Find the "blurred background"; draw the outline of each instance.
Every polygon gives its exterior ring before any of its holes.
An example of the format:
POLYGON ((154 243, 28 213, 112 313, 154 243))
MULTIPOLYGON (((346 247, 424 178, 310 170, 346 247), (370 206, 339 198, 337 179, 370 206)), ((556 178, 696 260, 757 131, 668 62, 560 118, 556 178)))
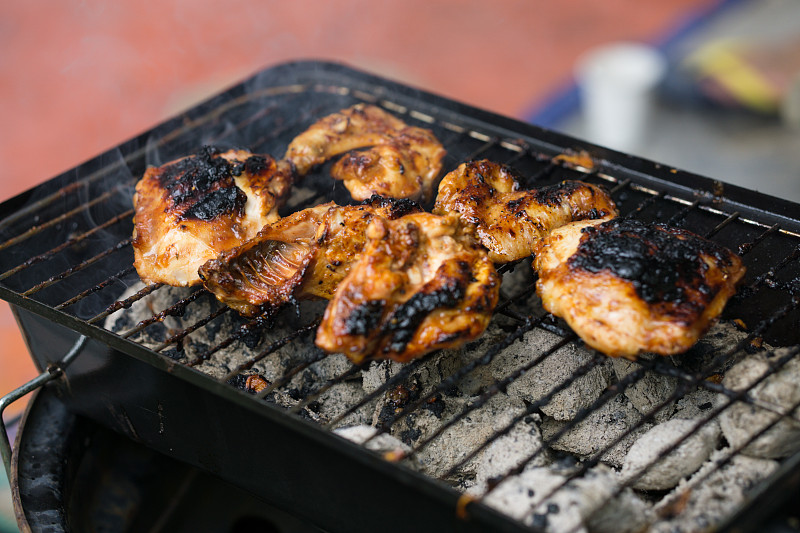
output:
MULTIPOLYGON (((800 5, 796 0, 613 0, 595 1, 497 0, 490 2, 451 0, 409 0, 405 2, 297 0, 290 2, 242 0, 82 1, 11 0, 0 3, 0 106, 0 201, 8 199, 126 140, 260 70, 285 61, 311 58, 335 61, 488 110, 604 144, 683 169, 800 202, 800 5), (658 58, 654 84, 632 89, 645 66, 623 59, 622 73, 610 95, 627 94, 625 101, 644 97, 638 125, 614 119, 608 128, 593 128, 580 102, 589 52, 619 41, 643 44, 658 58), (617 141, 606 133, 627 130, 627 140, 617 141)), ((36 375, 7 304, 0 302, 0 396, 36 375)), ((6 482, 0 480, 0 531, 14 531, 6 482)), ((612 77, 621 64, 607 57, 600 73, 612 77)), ((4 417, 12 423, 23 405, 13 405, 4 417)))

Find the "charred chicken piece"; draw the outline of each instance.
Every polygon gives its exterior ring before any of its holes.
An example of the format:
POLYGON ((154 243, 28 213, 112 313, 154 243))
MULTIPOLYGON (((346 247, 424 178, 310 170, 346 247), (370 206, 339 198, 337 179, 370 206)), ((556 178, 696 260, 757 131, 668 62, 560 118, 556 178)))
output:
POLYGON ((267 155, 256 155, 244 150, 232 150, 221 152, 214 148, 204 147, 196 154, 156 167, 148 168, 136 186, 133 243, 135 268, 144 283, 163 283, 176 286, 186 286, 200 283, 198 268, 207 261, 255 236, 262 226, 279 218, 277 210, 289 192, 294 176, 290 163, 278 161, 267 155))
POLYGON ((375 216, 392 219, 421 209, 414 202, 375 197, 361 205, 344 206, 328 203, 297 212, 264 227, 255 238, 236 248, 221 254, 201 267, 200 271, 205 287, 221 301, 246 316, 272 312, 287 303, 295 300, 316 298, 331 299, 339 283, 348 272, 352 263, 358 260, 366 242, 366 227, 375 216))
POLYGON ((534 190, 520 190, 517 175, 507 166, 486 160, 480 160, 463 164, 442 178, 433 212, 439 214, 457 212, 464 223, 474 225, 479 242, 488 249, 490 258, 496 263, 510 262, 530 256, 551 230, 567 223, 578 220, 595 219, 617 214, 616 206, 608 194, 600 187, 579 181, 565 181, 555 185, 534 190))
POLYGON ((547 311, 565 319, 571 328, 590 346, 608 355, 635 358, 641 351, 669 355, 686 351, 713 325, 745 271, 740 258, 725 248, 687 231, 660 225, 649 225, 626 218, 604 221, 580 221, 557 228, 545 239, 534 260, 533 267, 538 272, 537 291, 547 311))
POLYGON ((479 336, 487 326, 498 298, 500 281, 493 264, 484 250, 455 215, 446 217, 425 213, 416 213, 391 221, 376 217, 370 224, 367 231, 368 242, 360 260, 341 283, 325 312, 317 333, 316 344, 325 351, 345 353, 355 364, 368 359, 392 359, 405 362, 437 349, 457 346, 479 336))
POLYGON ((347 155, 331 168, 334 179, 342 180, 354 199, 362 201, 376 195, 398 198, 429 199, 432 193, 434 182, 440 173, 445 150, 430 130, 411 126, 394 116, 375 106, 359 104, 322 118, 292 140, 284 157, 294 164, 299 175, 305 175, 314 167, 334 157, 362 148, 369 149, 347 155))

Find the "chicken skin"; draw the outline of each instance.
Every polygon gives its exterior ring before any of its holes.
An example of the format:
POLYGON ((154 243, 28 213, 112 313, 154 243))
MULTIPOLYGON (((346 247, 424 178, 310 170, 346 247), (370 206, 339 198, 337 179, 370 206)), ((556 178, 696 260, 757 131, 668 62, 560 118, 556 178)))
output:
POLYGON ((342 154, 346 155, 333 166, 331 173, 334 178, 342 181, 355 200, 363 201, 374 195, 417 200, 430 200, 435 180, 440 174, 445 150, 430 130, 409 126, 405 122, 375 106, 358 104, 321 119, 291 141, 284 158, 293 163, 299 175, 306 175, 313 167, 342 154), (347 154, 362 148, 368 149, 347 154))
POLYGON ((641 352, 653 352, 664 356, 687 351, 715 322, 745 271, 740 258, 725 248, 686 231, 661 225, 646 225, 633 219, 576 221, 556 229, 544 240, 532 264, 539 276, 536 288, 545 309, 562 318, 590 346, 610 356, 634 358, 641 352))
POLYGON ((317 333, 316 344, 325 351, 345 353, 356 364, 368 359, 392 359, 405 362, 437 349, 457 346, 479 336, 487 326, 498 298, 500 279, 485 251, 470 235, 470 228, 463 226, 455 215, 445 217, 426 213, 416 213, 391 221, 376 217, 367 228, 367 244, 360 260, 340 284, 325 312, 317 333))
POLYGON ((608 194, 600 187, 579 181, 565 181, 555 185, 534 190, 519 190, 519 182, 515 173, 507 166, 486 160, 480 160, 462 164, 455 170, 444 176, 440 184, 433 212, 439 214, 457 212, 464 223, 474 225, 479 242, 488 249, 490 258, 497 264, 519 260, 531 255, 551 230, 570 222, 587 219, 597 219, 618 213, 616 207, 608 194))
POLYGON ((188 286, 200 283, 198 268, 207 261, 255 236, 264 225, 280 218, 277 211, 289 192, 294 176, 291 165, 284 161, 278 161, 267 155, 256 155, 244 150, 219 151, 211 147, 205 147, 196 154, 156 167, 148 168, 136 186, 133 240, 134 266, 144 283, 163 283, 176 286, 188 286))
POLYGON ((200 274, 207 289, 221 301, 247 317, 267 312, 272 312, 289 302, 302 299, 330 299, 354 262, 358 260, 366 242, 366 228, 374 217, 396 218, 421 209, 411 201, 375 197, 361 205, 344 206, 328 203, 297 212, 264 227, 252 240, 209 261, 200 268, 200 274))

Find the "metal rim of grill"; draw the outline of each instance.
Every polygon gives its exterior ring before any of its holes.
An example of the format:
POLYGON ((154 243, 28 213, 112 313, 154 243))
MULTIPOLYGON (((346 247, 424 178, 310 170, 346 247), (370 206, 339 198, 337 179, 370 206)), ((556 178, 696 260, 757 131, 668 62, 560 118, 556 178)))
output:
MULTIPOLYGON (((181 330, 165 332, 161 345, 151 350, 133 341, 139 333, 204 301, 214 300, 203 288, 187 289, 185 296, 124 331, 111 333, 103 328, 106 319, 165 287, 153 284, 120 301, 119 293, 137 277, 129 259, 132 209, 123 206, 148 159, 169 158, 166 153, 187 148, 203 131, 203 144, 225 143, 250 127, 263 135, 247 143, 254 154, 283 143, 322 115, 361 101, 379 105, 413 125, 433 129, 448 151, 445 171, 464 161, 484 157, 526 170, 528 188, 562 179, 577 179, 606 186, 620 206, 622 216, 661 221, 718 239, 741 255, 750 269, 733 309, 744 308, 767 292, 771 305, 750 327, 741 342, 716 354, 705 367, 689 371, 658 357, 640 357, 636 370, 614 384, 545 443, 487 489, 490 493, 546 450, 557 439, 650 372, 672 376, 680 383, 675 392, 621 435, 580 464, 552 494, 599 463, 606 452, 650 420, 659 411, 694 388, 703 388, 725 398, 696 423, 695 431, 736 402, 745 402, 780 416, 717 464, 717 470, 781 419, 800 421, 794 413, 799 404, 787 409, 755 400, 748 392, 800 353, 799 344, 771 359, 770 371, 745 391, 732 391, 713 379, 731 357, 778 330, 780 335, 796 321, 800 304, 800 222, 729 200, 724 189, 715 195, 654 179, 645 172, 599 157, 596 169, 570 167, 552 159, 566 148, 474 122, 473 118, 455 115, 426 103, 397 101, 380 92, 343 85, 313 82, 263 88, 202 106, 202 113, 184 116, 153 133, 143 146, 113 158, 84 176, 79 169, 64 176, 61 188, 30 201, 0 221, 0 252, 6 257, 0 277, 0 295, 16 306, 27 309, 137 358, 159 353, 163 368, 202 382, 215 379, 194 370, 247 335, 269 331, 268 316, 242 322, 234 332, 191 359, 179 359, 181 343, 196 331, 207 327, 231 311, 223 305, 181 330), (296 99, 310 95, 319 96, 324 103, 311 107, 289 118, 285 109, 296 99), (259 111, 230 124, 226 115, 254 103, 259 111), (256 125, 265 120, 271 127, 260 131, 256 125), (774 258, 776 248, 784 254, 774 258)), ((505 294, 495 311, 517 325, 502 341, 400 409, 370 441, 445 392, 466 375, 487 364, 504 349, 537 327, 559 334, 561 340, 541 350, 528 363, 491 385, 454 417, 443 422, 435 433, 415 443, 410 452, 386 458, 398 463, 410 460, 446 431, 538 365, 563 346, 581 344, 579 339, 549 314, 531 315, 523 304, 533 291, 530 287, 518 294, 505 294)), ((605 356, 599 354, 541 397, 448 470, 447 477, 527 417, 532 415, 578 377, 605 363, 605 356)), ((289 335, 268 339, 250 360, 231 369, 219 382, 227 384, 298 337, 312 335, 320 316, 302 316, 302 325, 289 335)), ((322 427, 329 430, 345 422, 348 416, 411 377, 423 360, 416 360, 322 427)), ((353 377, 370 363, 350 368, 327 382, 319 383, 289 411, 296 416, 335 385, 353 377)), ((313 353, 247 401, 258 402, 286 386, 295 375, 329 355, 313 353)), ((290 211, 328 200, 328 192, 319 191, 307 198, 290 200, 290 211)), ((467 514, 476 499, 464 496, 459 511, 467 514)), ((620 484, 607 501, 635 482, 636 477, 620 484)), ((674 443, 666 453, 677 449, 694 431, 674 443)))

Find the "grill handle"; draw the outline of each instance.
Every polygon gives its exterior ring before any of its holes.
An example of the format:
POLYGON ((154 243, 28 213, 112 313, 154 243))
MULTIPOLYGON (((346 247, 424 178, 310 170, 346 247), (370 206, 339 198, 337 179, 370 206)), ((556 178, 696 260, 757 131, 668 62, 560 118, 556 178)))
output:
POLYGON ((50 364, 44 372, 35 378, 4 396, 0 400, 0 453, 9 481, 11 479, 12 449, 3 419, 3 411, 10 405, 19 399, 43 386, 47 383, 61 376, 64 370, 81 351, 87 340, 87 336, 81 335, 67 353, 60 361, 50 364))

